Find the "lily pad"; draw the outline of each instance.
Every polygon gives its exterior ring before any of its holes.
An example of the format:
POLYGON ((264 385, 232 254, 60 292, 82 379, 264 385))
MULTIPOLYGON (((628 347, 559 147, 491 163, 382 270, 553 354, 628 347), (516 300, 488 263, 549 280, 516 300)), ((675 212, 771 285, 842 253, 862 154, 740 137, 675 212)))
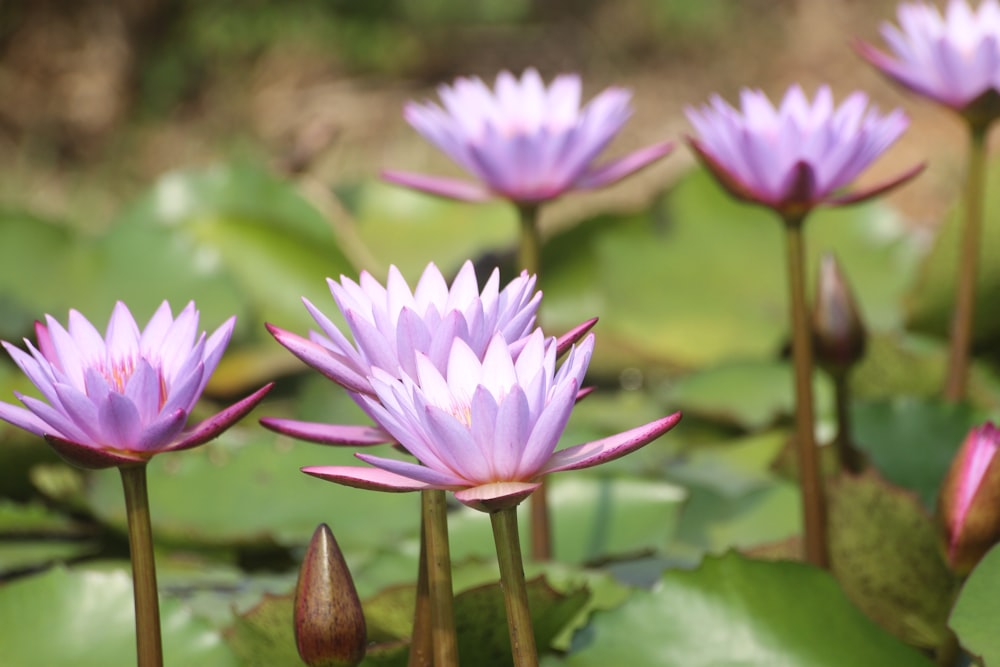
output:
MULTIPOLYGON (((545 302, 543 315, 548 327, 566 328, 587 317, 600 316, 603 340, 611 340, 610 350, 597 349, 596 367, 608 370, 625 365, 683 368, 716 364, 726 360, 774 356, 788 338, 783 230, 774 215, 763 208, 739 204, 727 197, 704 171, 698 169, 682 179, 648 211, 626 215, 604 215, 588 220, 550 240, 543 252, 545 302)), ((876 331, 897 328, 902 321, 901 298, 909 283, 917 257, 917 247, 895 214, 884 205, 876 203, 815 212, 805 225, 810 268, 822 251, 835 250, 860 298, 860 306, 868 326, 876 331)))
MULTIPOLYGON (((72 664, 76 667, 127 667, 136 664, 131 576, 125 571, 67 570, 58 566, 44 574, 20 579, 0 587, 0 627, 4 628, 3 659, 5 664, 21 667, 47 667, 72 664)), ((236 667, 239 663, 218 634, 204 622, 192 617, 183 605, 173 600, 165 599, 160 602, 165 664, 211 667, 236 667)))
POLYGON ((938 488, 954 456, 971 427, 986 418, 968 404, 951 404, 935 399, 922 399, 911 397, 898 397, 891 400, 855 402, 852 409, 854 441, 886 479, 894 484, 916 492, 926 508, 931 509, 935 506, 938 488))
MULTIPOLYGON (((547 480, 552 522, 554 555, 561 562, 576 564, 663 551, 676 531, 677 512, 686 495, 679 486, 663 481, 620 475, 607 475, 579 472, 554 475, 547 480)), ((493 557, 495 550, 489 518, 481 512, 463 508, 448 515, 452 558, 457 561, 474 556, 493 557)), ((527 507, 522 507, 518 514, 522 545, 526 546, 528 531, 527 507)))
POLYGON ((1000 548, 994 547, 980 562, 965 581, 950 617, 949 624, 956 632, 963 647, 973 654, 982 658, 983 664, 989 667, 1000 665, 1000 638, 996 631, 996 622, 1000 615, 1000 548))
MULTIPOLYGON (((346 556, 376 548, 388 540, 416 534, 419 526, 419 497, 415 494, 381 493, 354 489, 308 477, 298 470, 307 465, 359 465, 352 448, 327 447, 294 441, 265 432, 264 430, 232 429, 214 442, 193 450, 155 457, 149 467, 149 495, 154 534, 160 540, 216 546, 278 543, 286 545, 306 544, 318 524, 325 521, 332 528, 346 556)), ((87 493, 92 511, 103 520, 124 529, 125 517, 119 475, 113 470, 94 473, 87 493)))
POLYGON ((886 665, 929 667, 933 664, 916 651, 880 629, 850 603, 829 574, 800 563, 752 561, 733 553, 716 558, 707 558, 696 571, 667 571, 658 586, 650 591, 638 591, 616 610, 595 614, 589 633, 589 642, 563 662, 573 667, 628 665, 632 667, 717 667, 721 666, 760 667, 882 667, 886 665))

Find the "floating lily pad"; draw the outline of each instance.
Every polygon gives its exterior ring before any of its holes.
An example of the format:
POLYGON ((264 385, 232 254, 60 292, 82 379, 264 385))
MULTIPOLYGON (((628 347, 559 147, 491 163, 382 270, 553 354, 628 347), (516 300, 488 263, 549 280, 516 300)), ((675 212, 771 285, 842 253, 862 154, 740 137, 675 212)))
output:
MULTIPOLYGON (((136 664, 132 586, 130 574, 124 570, 104 572, 89 570, 68 570, 58 567, 43 574, 17 580, 0 587, 0 625, 3 629, 3 664, 21 667, 50 667, 54 665, 73 665, 77 667, 127 667, 136 664)), ((203 621, 196 619, 178 602, 164 598, 160 603, 165 665, 198 665, 202 667, 236 667, 239 663, 218 634, 203 621)))
POLYGON ((633 667, 716 667, 727 665, 746 667, 883 667, 887 665, 930 667, 931 663, 919 653, 880 629, 849 602, 833 578, 825 572, 799 563, 753 561, 732 553, 716 558, 707 558, 696 571, 668 571, 653 591, 638 591, 616 610, 595 614, 588 636, 589 641, 563 663, 575 667, 626 665, 633 667))
MULTIPOLYGON (((543 254, 546 325, 564 329, 587 317, 600 316, 602 340, 611 342, 610 349, 597 349, 596 367, 608 370, 626 365, 674 368, 716 364, 726 360, 774 356, 788 338, 783 230, 779 221, 764 208, 736 203, 721 192, 709 176, 700 170, 690 173, 647 212, 595 217, 551 239, 543 254)), ((816 211, 806 224, 810 281, 820 252, 835 250, 856 290, 866 323, 875 330, 895 329, 902 322, 901 298, 909 283, 917 257, 917 247, 895 214, 881 203, 816 211)))
POLYGON ((948 622, 958 635, 961 645, 974 655, 981 657, 987 667, 993 667, 1000 664, 1000 638, 996 631, 996 622, 1000 615, 1000 548, 994 547, 980 562, 965 581, 948 622))

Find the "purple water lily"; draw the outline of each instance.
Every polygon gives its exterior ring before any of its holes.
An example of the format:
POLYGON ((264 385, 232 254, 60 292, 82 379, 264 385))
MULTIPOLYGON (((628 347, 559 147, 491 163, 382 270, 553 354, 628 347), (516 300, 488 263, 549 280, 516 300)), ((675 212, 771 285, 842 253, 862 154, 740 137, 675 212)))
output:
POLYGON ((860 54, 889 77, 910 90, 965 114, 996 116, 1000 111, 1000 6, 997 0, 984 0, 975 10, 964 0, 951 0, 944 13, 929 3, 902 3, 897 10, 899 26, 886 22, 881 25, 881 33, 891 52, 886 53, 865 42, 857 43, 860 54))
POLYGON ((830 88, 820 87, 814 100, 810 101, 799 86, 791 86, 776 108, 761 91, 745 89, 741 92, 741 107, 738 111, 717 95, 699 109, 689 108, 685 111, 698 136, 687 139, 700 160, 735 197, 772 207, 784 216, 801 216, 819 204, 847 204, 873 197, 915 176, 924 166, 920 165, 889 181, 862 191, 837 193, 849 184, 901 135, 908 125, 907 117, 898 109, 884 116, 869 105, 867 96, 860 92, 853 93, 835 108, 830 88))
POLYGON ((211 440, 249 412, 270 389, 270 384, 189 430, 184 430, 190 413, 220 359, 232 333, 235 317, 228 320, 210 336, 197 333, 199 315, 192 301, 174 319, 168 302, 164 302, 141 331, 124 303, 116 303, 104 337, 77 310, 70 310, 67 329, 49 315, 45 324, 36 323, 37 347, 25 339, 28 353, 4 341, 3 346, 45 399, 15 394, 25 407, 0 402, 0 419, 45 438, 67 460, 82 467, 97 468, 142 464, 157 453, 191 448, 211 440))
POLYGON ((519 79, 506 70, 499 74, 493 91, 479 78, 458 78, 452 86, 439 86, 440 105, 430 101, 407 103, 403 115, 414 128, 480 182, 476 183, 398 171, 384 171, 383 179, 429 193, 467 201, 482 201, 494 197, 504 198, 519 204, 535 204, 555 198, 570 190, 599 188, 617 181, 668 154, 673 146, 669 142, 655 144, 598 167, 593 163, 631 116, 630 91, 610 87, 581 108, 581 77, 569 74, 557 76, 547 88, 537 70, 527 69, 519 79))
POLYGON ((536 330, 515 349, 501 334, 494 335, 482 357, 461 338, 454 339, 443 368, 422 352, 415 355, 415 374, 398 377, 375 368, 370 382, 375 395, 361 397, 378 423, 414 457, 418 463, 357 453, 357 457, 375 467, 336 466, 303 468, 307 474, 351 486, 385 491, 452 490, 463 504, 489 513, 516 505, 540 486, 542 477, 553 472, 591 467, 634 451, 662 435, 680 420, 680 412, 614 436, 556 451, 556 446, 565 427, 591 357, 593 334, 571 349, 557 371, 558 342, 536 330))
MULTIPOLYGON (((501 290, 499 286, 499 272, 494 270, 480 291, 472 262, 466 261, 449 287, 437 266, 429 263, 412 291, 397 267, 391 267, 385 287, 369 273, 363 271, 358 282, 343 276, 340 281, 328 281, 334 299, 346 321, 354 342, 348 339, 335 324, 308 300, 303 301, 322 332, 311 332, 308 339, 272 325, 267 326, 277 340, 299 358, 351 392, 364 410, 367 404, 359 399, 359 395, 374 395, 370 377, 375 367, 398 378, 402 372, 415 376, 417 354, 421 353, 442 369, 454 339, 460 338, 481 357, 495 332, 515 344, 533 329, 541 294, 535 290, 536 277, 523 272, 501 290)), ((380 428, 371 426, 326 424, 265 417, 260 423, 269 428, 301 439, 328 444, 365 445, 391 442, 393 438, 380 428)), ((589 321, 560 338, 562 350, 582 337, 595 321, 589 321)))

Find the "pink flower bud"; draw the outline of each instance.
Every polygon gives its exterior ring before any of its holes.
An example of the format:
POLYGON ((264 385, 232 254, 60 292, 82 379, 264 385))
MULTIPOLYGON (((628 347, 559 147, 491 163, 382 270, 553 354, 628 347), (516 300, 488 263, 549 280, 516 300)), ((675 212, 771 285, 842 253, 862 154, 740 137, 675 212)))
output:
POLYGON ((815 356, 818 364, 830 373, 838 373, 846 371, 863 357, 866 345, 866 333, 851 289, 834 255, 826 252, 822 259, 817 284, 816 297, 812 315, 812 324, 815 356))
POLYGON ((954 460, 941 488, 938 505, 945 535, 948 561, 954 571, 960 574, 967 574, 990 548, 1000 540, 1000 457, 996 456, 1000 442, 1000 432, 992 422, 988 422, 971 430, 954 460))

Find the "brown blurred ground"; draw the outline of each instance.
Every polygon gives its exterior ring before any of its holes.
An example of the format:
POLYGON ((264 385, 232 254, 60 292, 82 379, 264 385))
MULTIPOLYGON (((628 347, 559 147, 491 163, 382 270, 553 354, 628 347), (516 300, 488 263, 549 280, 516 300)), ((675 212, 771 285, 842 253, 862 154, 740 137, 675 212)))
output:
MULTIPOLYGON (((893 17, 895 3, 883 0, 719 0, 709 23, 650 26, 648 11, 653 0, 601 0, 538 2, 517 25, 425 24, 402 29, 390 48, 406 50, 389 67, 366 68, 336 57, 335 50, 275 28, 274 38, 251 52, 221 59, 174 42, 192 4, 173 0, 0 0, 0 204, 100 228, 125 201, 169 169, 232 159, 252 159, 278 165, 313 160, 311 168, 324 182, 335 183, 373 177, 381 167, 459 173, 403 122, 400 111, 406 99, 432 96, 434 83, 468 73, 490 78, 499 70, 537 66, 548 78, 561 71, 582 71, 590 95, 611 84, 634 89, 636 114, 608 155, 666 139, 680 139, 688 129, 682 109, 717 92, 733 101, 741 86, 761 87, 776 97, 793 81, 809 89, 830 82, 839 98, 857 87, 868 91, 881 107, 903 106, 913 121, 906 137, 863 178, 869 182, 889 177, 918 161, 929 161, 928 172, 890 198, 916 226, 934 225, 956 194, 964 155, 964 129, 949 113, 889 85, 853 52, 849 43, 858 37, 879 42, 878 23, 893 17), (149 99, 157 99, 156 77, 144 76, 152 55, 174 48, 188 78, 169 103, 149 111, 149 99)), ((578 216, 585 208, 639 206, 693 162, 682 146, 670 157, 647 172, 603 192, 567 198, 547 212, 549 225, 578 216)), ((224 18, 204 30, 225 30, 224 18)), ((247 13, 268 3, 247 2, 247 13)), ((233 2, 215 2, 232 10, 233 2)))

